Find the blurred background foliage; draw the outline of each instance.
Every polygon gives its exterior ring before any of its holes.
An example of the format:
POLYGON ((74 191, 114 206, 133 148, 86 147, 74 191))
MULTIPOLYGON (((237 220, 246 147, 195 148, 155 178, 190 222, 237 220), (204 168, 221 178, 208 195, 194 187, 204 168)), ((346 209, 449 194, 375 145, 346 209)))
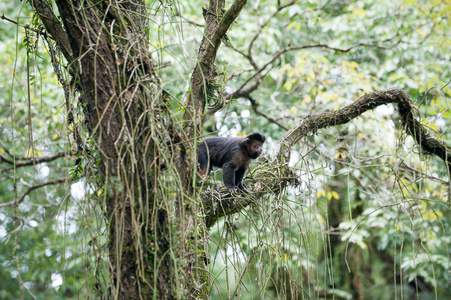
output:
MULTIPOLYGON (((450 225, 451 219, 447 184, 450 177, 442 161, 421 152, 400 125, 395 107, 389 105, 365 114, 346 125, 330 128, 308 137, 294 149, 290 164, 303 184, 276 197, 270 193, 240 214, 220 220, 210 231, 210 253, 213 284, 212 299, 224 299, 237 293, 241 299, 293 299, 294 289, 300 298, 377 299, 402 298, 445 299, 451 296, 450 225)), ((204 131, 225 136, 240 136, 257 131, 266 134, 265 156, 270 157, 282 135, 308 115, 341 108, 366 93, 391 87, 401 88, 408 93, 421 113, 421 122, 439 139, 451 145, 451 47, 450 28, 451 6, 449 1, 336 1, 320 0, 300 1, 250 0, 228 33, 228 46, 222 46, 218 55, 218 100, 227 103, 222 109, 205 117, 204 131), (233 94, 245 81, 256 88, 237 98, 233 94)), ((26 161, 32 157, 49 156, 76 150, 71 128, 67 123, 64 95, 47 52, 53 51, 43 37, 30 30, 25 33, 24 25, 42 30, 27 2, 3 1, 0 5, 0 14, 9 19, 0 20, 0 151, 0 299, 63 299, 97 297, 93 289, 93 276, 103 271, 94 268, 93 260, 105 259, 105 224, 84 177, 74 177, 75 156, 69 155, 51 161, 15 168, 7 160, 26 161), (45 184, 55 180, 65 181, 58 184, 45 184)), ((190 73, 196 62, 197 49, 202 36, 204 20, 201 7, 206 7, 207 1, 180 0, 176 2, 149 2, 149 22, 152 57, 167 66, 158 70, 164 89, 181 102, 188 88, 190 73)), ((176 101, 172 107, 177 115, 180 104, 176 101)), ((84 121, 80 113, 75 116, 75 123, 84 121)))

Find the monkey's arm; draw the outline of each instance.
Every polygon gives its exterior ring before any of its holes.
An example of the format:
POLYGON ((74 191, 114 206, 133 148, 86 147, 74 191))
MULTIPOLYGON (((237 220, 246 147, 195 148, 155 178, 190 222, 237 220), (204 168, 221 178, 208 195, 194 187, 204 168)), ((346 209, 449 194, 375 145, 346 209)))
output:
POLYGON ((242 184, 242 180, 243 180, 246 169, 244 168, 239 168, 235 173, 235 185, 240 189, 246 193, 250 193, 249 192, 246 187, 242 184))
POLYGON ((223 171, 223 180, 224 184, 232 195, 233 192, 234 194, 236 190, 235 187, 235 173, 236 167, 234 164, 230 163, 226 164, 225 164, 222 169, 223 171))

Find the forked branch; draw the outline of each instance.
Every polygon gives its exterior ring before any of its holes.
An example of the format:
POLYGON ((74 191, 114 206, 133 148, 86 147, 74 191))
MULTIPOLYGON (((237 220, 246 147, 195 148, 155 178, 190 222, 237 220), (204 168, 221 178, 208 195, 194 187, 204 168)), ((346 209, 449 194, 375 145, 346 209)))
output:
POLYGON ((29 187, 25 193, 16 201, 14 201, 6 203, 2 203, 0 204, 0 208, 18 205, 19 204, 24 200, 26 196, 36 189, 49 185, 52 185, 62 183, 69 179, 63 178, 59 179, 58 179, 45 182, 29 187))
POLYGON ((199 48, 197 64, 194 69, 191 78, 191 90, 186 94, 187 108, 183 118, 187 125, 185 127, 186 139, 190 139, 194 137, 195 130, 195 126, 201 124, 201 120, 207 99, 206 95, 208 82, 217 75, 215 69, 214 64, 221 41, 225 36, 232 23, 233 23, 247 2, 247 0, 235 0, 227 11, 223 14, 225 0, 211 0, 208 9, 204 12, 206 21, 204 33, 204 37, 199 48))

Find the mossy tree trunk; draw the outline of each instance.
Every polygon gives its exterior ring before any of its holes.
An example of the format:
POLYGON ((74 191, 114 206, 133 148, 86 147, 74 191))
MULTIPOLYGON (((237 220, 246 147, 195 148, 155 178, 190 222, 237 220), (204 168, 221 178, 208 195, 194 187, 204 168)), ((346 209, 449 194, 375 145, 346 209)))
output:
MULTIPOLYGON (((68 123, 74 127, 74 136, 79 152, 83 154, 83 159, 78 158, 76 170, 84 173, 98 189, 99 200, 108 224, 108 267, 111 279, 106 285, 96 281, 95 286, 110 297, 124 299, 130 298, 161 299, 208 297, 210 291, 206 252, 206 221, 212 217, 200 218, 204 209, 197 200, 192 183, 195 176, 195 146, 207 98, 206 88, 215 77, 214 63, 222 38, 245 4, 246 0, 236 0, 226 12, 223 0, 211 0, 205 12, 206 25, 198 56, 199 63, 195 66, 182 125, 173 119, 155 70, 158 66, 149 54, 148 9, 145 1, 78 1, 56 0, 62 25, 46 0, 32 0, 31 4, 68 63, 69 81, 59 78, 65 88, 68 123), (75 110, 72 106, 74 102, 83 107, 87 135, 83 136, 74 120, 75 110)), ((58 64, 53 54, 53 64, 58 64)))
POLYGON ((172 124, 163 98, 159 80, 154 71, 156 65, 149 53, 149 34, 146 28, 148 15, 145 1, 73 1, 61 0, 56 2, 70 45, 72 86, 80 95, 79 101, 83 106, 88 131, 94 146, 83 146, 86 157, 98 161, 98 186, 102 187, 105 215, 108 220, 108 239, 110 282, 108 286, 101 287, 103 293, 119 299, 174 299, 184 295, 196 296, 204 294, 207 290, 204 260, 199 260, 196 252, 202 252, 204 244, 195 229, 196 225, 183 209, 192 195, 187 183, 190 175, 184 148, 171 146, 166 140, 171 137, 173 142, 181 137, 170 133, 172 124), (162 150, 169 150, 177 159, 167 162, 166 168, 176 172, 162 174, 162 150), (170 166, 169 162, 177 164, 178 168, 170 166), (167 180, 171 180, 173 185, 167 185, 167 180))

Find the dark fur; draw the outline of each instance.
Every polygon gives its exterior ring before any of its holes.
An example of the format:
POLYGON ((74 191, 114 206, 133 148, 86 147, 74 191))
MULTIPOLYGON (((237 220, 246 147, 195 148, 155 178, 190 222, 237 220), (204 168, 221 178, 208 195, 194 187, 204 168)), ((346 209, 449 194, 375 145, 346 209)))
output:
POLYGON ((236 192, 236 187, 247 193, 249 191, 243 186, 242 181, 246 170, 247 170, 252 159, 255 159, 262 154, 262 146, 265 141, 265 136, 259 133, 253 133, 245 137, 213 137, 204 139, 199 146, 199 150, 198 161, 200 165, 200 169, 202 173, 210 173, 214 166, 223 169, 223 180, 224 184, 228 189, 230 193, 236 192))

